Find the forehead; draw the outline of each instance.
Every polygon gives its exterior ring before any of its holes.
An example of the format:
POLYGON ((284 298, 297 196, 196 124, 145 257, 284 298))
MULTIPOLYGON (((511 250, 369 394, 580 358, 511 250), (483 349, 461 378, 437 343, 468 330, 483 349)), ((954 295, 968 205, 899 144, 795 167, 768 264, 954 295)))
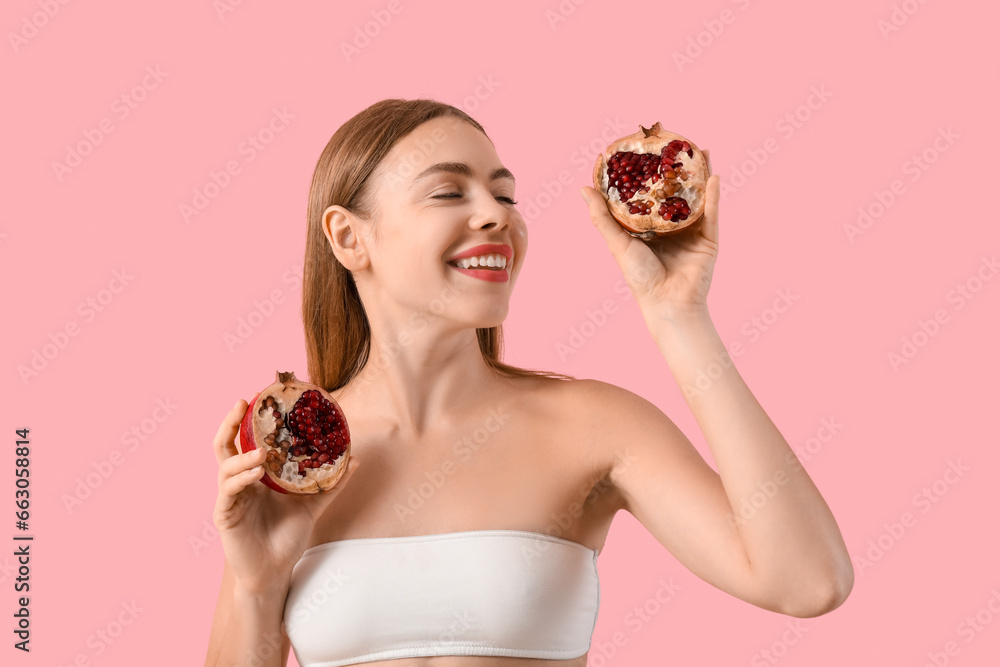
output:
POLYGON ((445 162, 467 163, 478 176, 486 175, 502 165, 493 145, 483 133, 466 121, 453 117, 438 117, 423 123, 394 145, 383 162, 384 177, 388 185, 398 188, 410 187, 418 175, 432 165, 445 162))

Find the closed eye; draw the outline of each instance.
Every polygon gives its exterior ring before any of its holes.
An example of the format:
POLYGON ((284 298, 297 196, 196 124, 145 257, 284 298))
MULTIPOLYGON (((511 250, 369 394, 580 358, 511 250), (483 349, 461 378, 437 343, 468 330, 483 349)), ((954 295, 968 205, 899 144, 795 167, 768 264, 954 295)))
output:
MULTIPOLYGON (((463 195, 460 193, 445 193, 447 194, 437 195, 431 198, 449 198, 460 197, 463 195)), ((513 198, 505 196, 498 196, 497 199, 505 202, 512 205, 516 205, 518 203, 513 198)))

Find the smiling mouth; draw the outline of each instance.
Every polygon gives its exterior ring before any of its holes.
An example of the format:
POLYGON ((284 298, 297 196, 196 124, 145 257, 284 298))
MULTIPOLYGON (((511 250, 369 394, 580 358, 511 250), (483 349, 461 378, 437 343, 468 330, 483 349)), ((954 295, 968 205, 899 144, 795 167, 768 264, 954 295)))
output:
POLYGON ((448 262, 449 265, 465 270, 477 270, 502 271, 506 271, 506 267, 492 267, 483 265, 475 266, 462 267, 456 262, 448 262))
POLYGON ((507 269, 512 265, 508 264, 505 268, 482 266, 464 268, 453 262, 445 262, 450 266, 459 272, 469 277, 480 280, 493 283, 507 283, 512 279, 507 269))
MULTIPOLYGON (((475 257, 469 257, 454 259, 445 263, 460 269, 471 270, 481 270, 504 271, 512 265, 513 255, 509 258, 504 255, 497 253, 490 253, 488 260, 478 259, 475 257), (472 265, 473 260, 477 261, 477 265, 472 265), (494 264, 492 267, 490 263, 494 264)), ((488 257, 485 254, 481 257, 488 257)))

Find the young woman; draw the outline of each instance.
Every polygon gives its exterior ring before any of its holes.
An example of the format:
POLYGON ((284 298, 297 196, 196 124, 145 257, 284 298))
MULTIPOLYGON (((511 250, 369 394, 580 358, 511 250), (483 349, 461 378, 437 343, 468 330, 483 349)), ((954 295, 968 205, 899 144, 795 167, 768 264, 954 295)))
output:
POLYGON ((614 255, 676 382, 694 388, 699 372, 714 367, 710 384, 685 395, 720 469, 715 473, 671 420, 650 402, 613 384, 512 367, 501 362, 502 325, 527 254, 527 228, 515 205, 515 181, 481 126, 461 110, 432 100, 388 100, 373 104, 336 131, 318 161, 309 196, 303 306, 310 380, 332 392, 349 420, 353 453, 348 471, 332 492, 307 497, 281 495, 261 485, 263 450, 240 454, 233 443, 248 402, 240 399, 220 425, 214 444, 219 464, 219 492, 213 518, 226 552, 222 583, 205 665, 285 665, 290 646, 303 667, 366 664, 397 667, 555 665, 584 667, 600 603, 596 561, 615 514, 624 508, 685 566, 711 585, 764 609, 800 617, 817 616, 839 607, 853 586, 853 568, 835 519, 796 457, 732 365, 709 315, 706 300, 718 247, 718 176, 709 178, 705 218, 681 233, 647 244, 623 232, 594 188, 582 188, 593 222, 614 255))

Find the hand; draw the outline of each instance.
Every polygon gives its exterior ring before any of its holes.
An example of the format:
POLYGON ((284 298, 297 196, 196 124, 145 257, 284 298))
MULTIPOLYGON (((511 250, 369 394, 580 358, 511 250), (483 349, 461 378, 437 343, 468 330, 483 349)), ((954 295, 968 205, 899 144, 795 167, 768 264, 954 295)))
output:
POLYGON ((214 440, 214 448, 219 465, 219 491, 213 517, 214 523, 220 534, 226 558, 242 589, 256 593, 278 590, 287 585, 292 569, 305 550, 316 522, 341 491, 360 463, 353 455, 348 462, 348 469, 334 488, 322 493, 308 495, 282 494, 257 482, 263 476, 266 450, 261 448, 245 453, 238 453, 235 438, 248 405, 242 398, 224 419, 214 440))
POLYGON ((707 307, 707 297, 718 252, 718 225, 719 177, 712 174, 708 150, 704 150, 710 176, 707 182, 704 215, 700 221, 679 231, 647 241, 634 237, 624 230, 612 216, 605 199, 597 190, 588 186, 581 188, 581 193, 588 204, 592 222, 604 237, 611 252, 622 269, 627 283, 640 306, 648 304, 658 307, 707 307))

